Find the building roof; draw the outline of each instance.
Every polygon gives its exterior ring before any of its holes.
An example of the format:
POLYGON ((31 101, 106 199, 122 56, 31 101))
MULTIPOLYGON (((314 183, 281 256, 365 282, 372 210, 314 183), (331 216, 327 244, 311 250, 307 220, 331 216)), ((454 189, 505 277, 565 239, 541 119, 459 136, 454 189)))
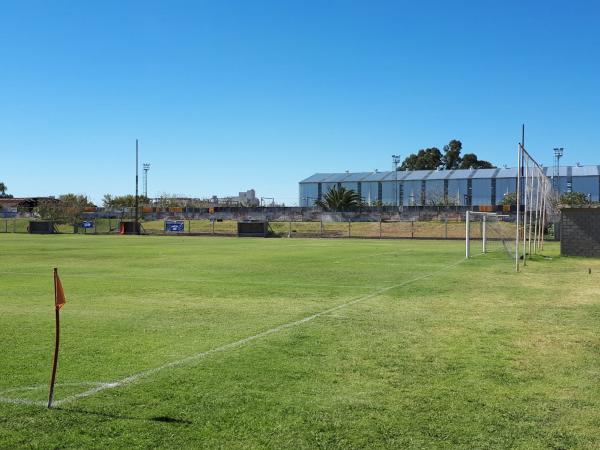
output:
MULTIPOLYGON (((461 179, 504 178, 516 178, 517 174, 517 168, 498 168, 494 169, 475 169, 439 170, 398 171, 397 177, 398 181, 423 180, 461 179)), ((396 177, 395 171, 384 171, 380 172, 330 173, 317 173, 299 182, 302 183, 313 183, 324 182, 331 183, 379 181, 394 181, 396 177)), ((600 176, 600 166, 596 165, 590 165, 586 166, 560 166, 559 171, 559 176, 563 177, 568 175, 577 176, 600 176)), ((553 167, 544 167, 547 176, 552 176, 553 172, 553 167)))

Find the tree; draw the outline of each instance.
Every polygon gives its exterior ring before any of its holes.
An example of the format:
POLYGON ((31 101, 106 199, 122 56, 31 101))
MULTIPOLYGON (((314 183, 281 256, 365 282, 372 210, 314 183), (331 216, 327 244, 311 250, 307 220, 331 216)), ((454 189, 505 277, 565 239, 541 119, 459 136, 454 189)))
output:
POLYGON ((489 162, 484 160, 478 160, 477 156, 473 153, 469 153, 461 157, 462 145, 461 141, 453 139, 443 148, 444 152, 443 156, 438 148, 434 147, 420 150, 415 154, 409 155, 397 170, 434 170, 442 168, 447 170, 462 169, 475 169, 492 168, 496 167, 489 162))
POLYGON ((494 168, 496 167, 489 162, 484 160, 478 160, 477 156, 473 153, 466 153, 462 159, 459 166, 459 169, 487 169, 494 168))
POLYGON ((361 198, 356 191, 340 187, 335 186, 326 193, 322 199, 315 202, 316 205, 328 211, 345 211, 355 209, 361 206, 361 198))
POLYGON ((106 194, 103 196, 102 203, 103 201, 103 206, 109 208, 107 207, 111 207, 113 202, 113 198, 110 194, 106 194))
POLYGON ((81 219, 82 214, 86 208, 96 206, 84 195, 68 193, 60 196, 57 200, 53 199, 42 201, 36 209, 37 214, 42 218, 60 223, 67 223, 75 226, 81 219))
POLYGON ((457 140, 451 140, 448 144, 443 147, 444 155, 442 159, 442 163, 445 169, 449 170, 456 169, 460 166, 461 160, 460 154, 462 149, 462 145, 461 141, 457 140))
POLYGON ((4 182, 0 182, 0 198, 12 198, 13 196, 9 194, 5 194, 8 189, 5 183, 4 182))
POLYGON ((589 204, 590 202, 587 194, 580 192, 568 192, 563 194, 560 198, 560 204, 562 205, 575 206, 579 206, 589 204))
POLYGON ((412 154, 407 157, 399 168, 399 170, 437 170, 442 164, 442 155, 439 149, 435 147, 422 149, 417 152, 417 154, 412 154))
MULTIPOLYGON (((121 196, 116 196, 114 197, 109 194, 105 194, 103 197, 103 206, 110 208, 116 208, 135 207, 135 195, 130 194, 121 196)), ((138 195, 138 201, 139 205, 149 204, 149 199, 142 195, 138 195)))
POLYGON ((509 192, 504 194, 502 201, 502 205, 516 205, 517 201, 517 197, 516 192, 509 192))

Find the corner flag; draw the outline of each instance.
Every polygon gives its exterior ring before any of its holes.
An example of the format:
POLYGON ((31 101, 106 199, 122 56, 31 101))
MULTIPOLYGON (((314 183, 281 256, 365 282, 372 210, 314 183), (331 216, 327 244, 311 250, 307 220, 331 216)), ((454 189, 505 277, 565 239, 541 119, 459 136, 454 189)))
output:
POLYGON ((63 289, 62 284, 58 275, 57 269, 55 267, 54 272, 55 295, 55 308, 59 311, 66 302, 66 300, 63 289))
POLYGON ((51 379, 48 403, 48 408, 51 408, 54 395, 54 388, 56 377, 60 338, 60 310, 66 301, 62 284, 59 277, 57 268, 54 268, 53 275, 54 273, 54 285, 55 307, 55 323, 56 327, 55 346, 51 379))

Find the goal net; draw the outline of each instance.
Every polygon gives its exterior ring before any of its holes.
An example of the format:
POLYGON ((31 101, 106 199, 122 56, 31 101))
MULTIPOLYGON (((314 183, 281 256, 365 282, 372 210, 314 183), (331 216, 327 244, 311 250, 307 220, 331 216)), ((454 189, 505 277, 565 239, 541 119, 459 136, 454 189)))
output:
POLYGON ((516 250, 514 257, 515 261, 515 268, 518 272, 522 263, 524 267, 530 257, 543 250, 544 244, 545 231, 550 219, 556 215, 557 209, 557 194, 552 187, 551 181, 546 174, 543 166, 539 164, 523 146, 519 143, 518 160, 517 191, 517 216, 516 220, 517 226, 514 237, 516 250))
POLYGON ((470 258, 478 254, 493 253, 502 255, 508 258, 513 258, 516 252, 515 245, 515 239, 516 225, 509 215, 505 215, 494 213, 467 211, 466 218, 465 243, 465 248, 466 258, 470 258))

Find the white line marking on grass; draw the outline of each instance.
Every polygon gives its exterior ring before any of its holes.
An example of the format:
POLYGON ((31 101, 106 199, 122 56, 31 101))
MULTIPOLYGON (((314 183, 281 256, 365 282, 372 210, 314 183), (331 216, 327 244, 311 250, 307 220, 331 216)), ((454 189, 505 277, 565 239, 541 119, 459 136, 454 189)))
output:
MULTIPOLYGON (((284 330, 298 326, 333 312, 373 298, 383 293, 430 277, 449 268, 456 266, 468 260, 462 259, 454 263, 444 266, 437 270, 402 282, 394 285, 379 289, 369 294, 361 296, 342 304, 335 306, 293 322, 286 323, 254 335, 202 352, 160 366, 135 373, 127 377, 108 383, 104 383, 86 391, 72 395, 60 400, 53 402, 56 406, 72 402, 80 399, 85 398, 106 390, 123 386, 151 376, 166 369, 172 368, 192 363, 203 359, 211 355, 240 347, 250 342, 284 330)), ((39 404, 41 403, 23 399, 7 399, 8 403, 39 404)), ((0 398, 0 402, 6 399, 0 398)))
MULTIPOLYGON (((0 403, 6 403, 24 405, 30 405, 47 407, 47 401, 34 400, 30 399, 22 398, 5 397, 4 395, 26 391, 48 390, 48 384, 41 384, 39 385, 27 386, 7 389, 0 391, 0 403)), ((55 387, 76 386, 76 387, 83 386, 106 386, 110 383, 98 382, 70 382, 68 383, 57 383, 55 387)))

